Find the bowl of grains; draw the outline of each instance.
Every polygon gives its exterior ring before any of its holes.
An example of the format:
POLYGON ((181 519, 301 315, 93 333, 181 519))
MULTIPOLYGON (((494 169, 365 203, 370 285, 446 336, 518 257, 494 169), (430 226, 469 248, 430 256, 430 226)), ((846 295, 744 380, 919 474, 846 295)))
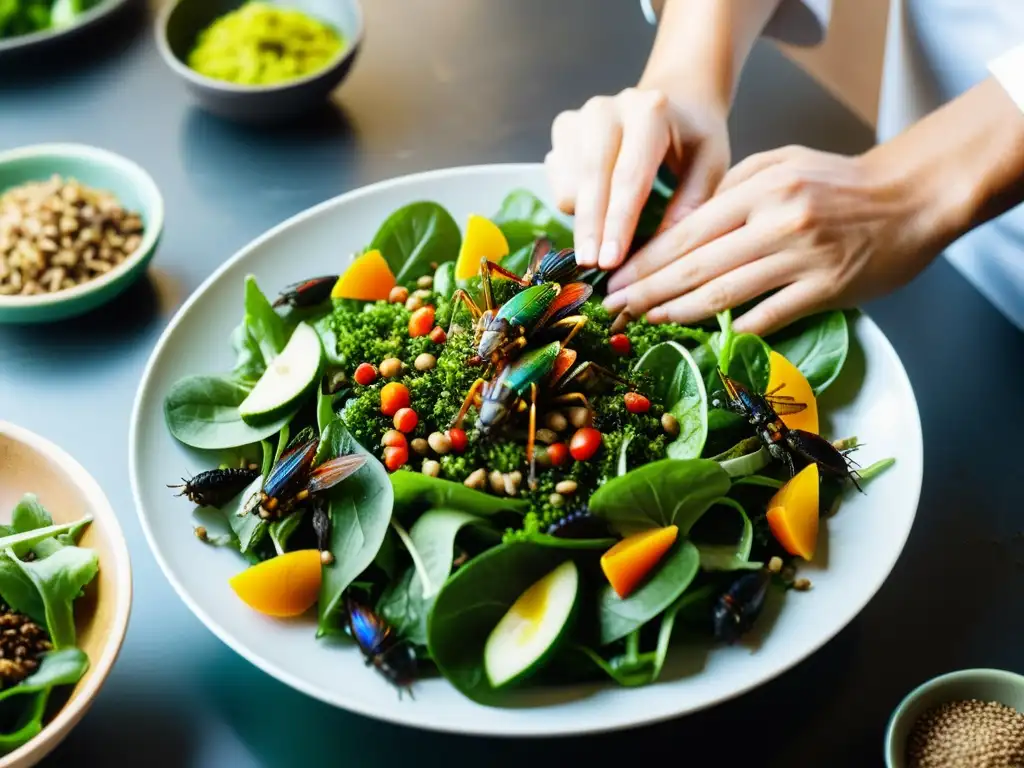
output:
POLYGON ((0 768, 25 768, 36 764, 65 738, 90 708, 118 657, 128 625, 132 598, 130 555, 115 513, 98 484, 74 458, 48 440, 21 427, 0 420, 0 582, 0 731, 0 768))
POLYGON ((1015 768, 1024 765, 1024 677, 1007 671, 992 669, 968 669, 942 675, 919 686, 902 701, 890 718, 885 741, 886 765, 890 768, 1015 768))
POLYGON ((35 323, 64 319, 89 311, 117 296, 143 274, 159 242, 165 216, 162 198, 154 181, 141 167, 123 157, 96 147, 70 144, 46 144, 16 149, 0 154, 0 323, 35 323))

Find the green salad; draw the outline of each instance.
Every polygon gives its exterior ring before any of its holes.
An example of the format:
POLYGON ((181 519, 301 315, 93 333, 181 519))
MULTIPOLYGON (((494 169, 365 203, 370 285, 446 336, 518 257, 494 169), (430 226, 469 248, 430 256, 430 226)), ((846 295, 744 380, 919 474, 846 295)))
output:
MULTIPOLYGON (((843 312, 817 314, 769 338, 733 332, 730 311, 694 328, 609 315, 600 305, 605 274, 576 267, 571 231, 531 193, 516 189, 492 217, 471 216, 464 229, 436 202, 416 202, 394 212, 344 274, 316 276, 267 296, 251 275, 244 284, 244 317, 231 336, 235 365, 223 373, 186 375, 165 394, 165 422, 176 440, 208 453, 210 469, 182 481, 179 493, 201 508, 196 534, 203 543, 235 549, 250 563, 230 584, 242 602, 271 618, 317 612, 316 638, 347 638, 400 691, 424 676, 440 675, 474 701, 501 706, 516 687, 558 685, 605 677, 629 687, 658 681, 672 644, 738 641, 754 627, 766 601, 812 585, 795 570, 815 555, 821 517, 833 513, 847 488, 858 489, 892 463, 891 458, 861 469, 850 457, 858 438, 819 434, 817 397, 841 375, 851 339, 843 312)), ((645 207, 634 249, 653 233, 668 194, 656 187, 645 207)))
POLYGON ((0 39, 15 37, 50 29, 56 29, 72 25, 81 14, 99 4, 100 0, 0 0, 0 39))
POLYGON ((76 644, 75 602, 98 573, 98 558, 93 550, 78 546, 77 541, 92 518, 86 517, 73 523, 56 524, 34 495, 27 493, 14 509, 9 524, 0 526, 0 690, 0 753, 6 754, 25 744, 39 733, 58 696, 67 694, 88 670, 89 658, 76 644))

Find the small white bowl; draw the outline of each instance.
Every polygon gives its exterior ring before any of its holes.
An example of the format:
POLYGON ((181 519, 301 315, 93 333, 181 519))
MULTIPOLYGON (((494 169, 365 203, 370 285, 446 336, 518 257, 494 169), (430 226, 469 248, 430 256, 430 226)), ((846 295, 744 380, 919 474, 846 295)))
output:
POLYGON ((100 571, 76 605, 77 644, 89 657, 89 668, 67 698, 60 710, 45 723, 41 732, 24 745, 0 758, 0 768, 27 768, 36 764, 55 748, 82 718, 96 697, 118 656, 128 625, 132 595, 130 559, 126 543, 115 514, 99 485, 70 455, 49 441, 20 427, 0 421, 0 514, 5 523, 10 511, 25 493, 35 493, 57 523, 76 520, 89 513, 93 519, 83 533, 80 545, 97 551, 100 571))

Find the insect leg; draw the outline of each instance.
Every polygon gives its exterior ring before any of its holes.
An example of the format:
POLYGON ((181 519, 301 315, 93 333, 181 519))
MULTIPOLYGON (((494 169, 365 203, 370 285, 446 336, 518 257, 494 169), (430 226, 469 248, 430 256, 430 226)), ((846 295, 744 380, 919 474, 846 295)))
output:
MULTIPOLYGON (((469 294, 464 289, 457 289, 452 296, 453 305, 460 302, 466 306, 472 316, 475 324, 479 320, 483 313, 469 294)), ((455 327, 455 319, 457 312, 457 306, 453 306, 451 322, 448 331, 449 336, 455 327)))
POLYGON ((474 402, 475 398, 487 381, 482 378, 478 378, 471 387, 459 411, 453 421, 449 424, 449 428, 456 428, 461 427, 461 424, 467 413, 469 408, 474 402))
POLYGON ((487 273, 486 283, 489 289, 492 275, 496 274, 504 278, 512 281, 523 287, 529 287, 530 282, 484 257, 481 262, 481 277, 483 278, 484 273, 487 273))
POLYGON ((536 383, 531 383, 531 399, 529 421, 529 428, 526 452, 529 465, 529 470, 528 483, 531 490, 535 490, 537 485, 536 474, 535 449, 536 429, 536 417, 538 388, 536 383))
POLYGON ((565 347, 586 324, 589 319, 584 315, 576 315, 560 319, 551 326, 553 328, 569 328, 571 329, 567 336, 561 342, 562 347, 565 347))

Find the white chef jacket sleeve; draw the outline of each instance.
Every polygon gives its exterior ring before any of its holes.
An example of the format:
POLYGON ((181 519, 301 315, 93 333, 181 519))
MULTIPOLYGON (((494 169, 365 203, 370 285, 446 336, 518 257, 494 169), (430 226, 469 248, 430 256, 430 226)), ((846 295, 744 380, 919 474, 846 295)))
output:
POLYGON ((1020 109, 1024 111, 1024 44, 1021 44, 991 61, 988 68, 996 80, 1000 83, 1020 109))
MULTIPOLYGON (((763 33, 782 42, 802 46, 816 45, 824 39, 831 13, 832 0, 780 0, 778 7, 766 26, 763 33)), ((656 24, 660 16, 665 0, 641 0, 641 6, 644 14, 650 24, 656 24)))

